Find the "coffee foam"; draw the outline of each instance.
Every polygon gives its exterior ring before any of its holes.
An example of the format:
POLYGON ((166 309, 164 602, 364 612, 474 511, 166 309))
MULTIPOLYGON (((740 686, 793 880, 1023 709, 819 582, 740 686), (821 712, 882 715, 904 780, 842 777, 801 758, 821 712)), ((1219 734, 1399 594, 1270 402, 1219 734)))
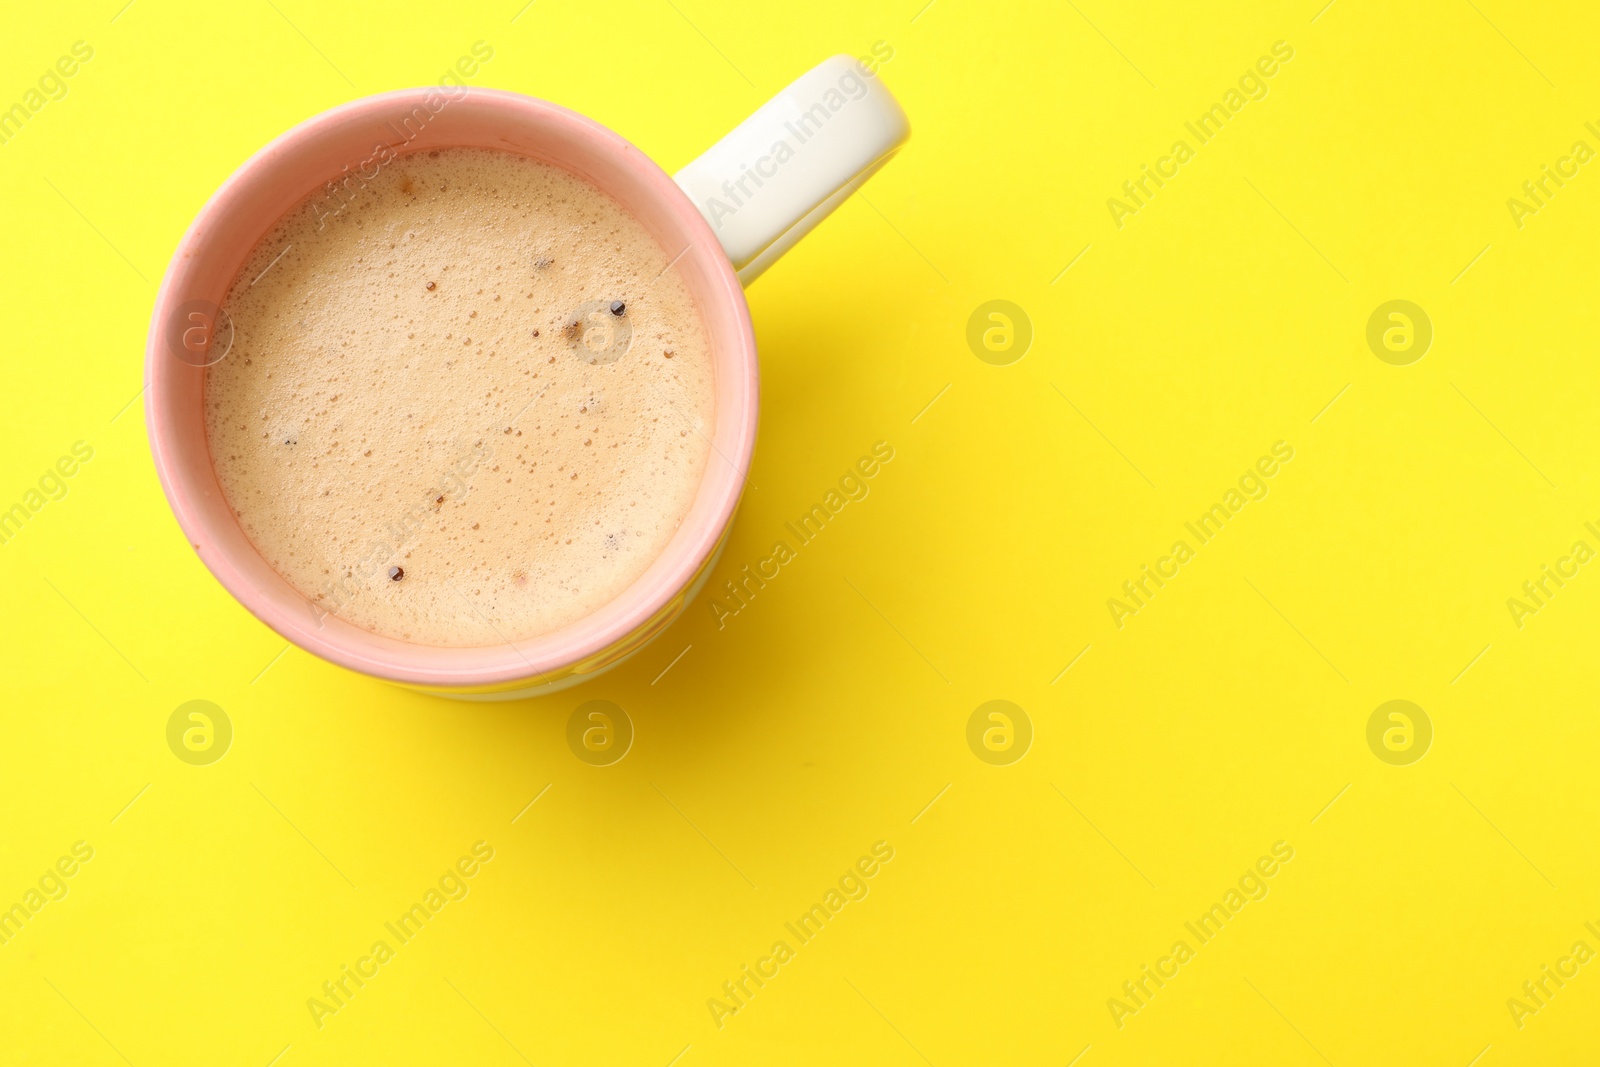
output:
POLYGON ((688 290, 665 252, 617 202, 584 180, 546 164, 492 150, 456 148, 399 157, 357 192, 314 196, 275 226, 251 253, 223 302, 236 330, 230 354, 206 372, 205 409, 213 465, 228 503, 262 557, 316 607, 375 633, 419 644, 467 648, 544 635, 596 611, 645 573, 688 513, 710 456, 714 413, 714 373, 706 335, 688 290))

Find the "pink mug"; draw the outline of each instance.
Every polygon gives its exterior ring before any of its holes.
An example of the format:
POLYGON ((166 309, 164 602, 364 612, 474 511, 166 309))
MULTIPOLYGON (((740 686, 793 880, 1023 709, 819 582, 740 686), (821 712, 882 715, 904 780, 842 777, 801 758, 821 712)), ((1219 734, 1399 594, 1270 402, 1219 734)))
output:
POLYGON ((410 688, 472 700, 517 699, 575 685, 631 656, 668 626, 705 583, 727 537, 751 461, 757 423, 758 367, 753 330, 742 288, 847 198, 903 144, 910 132, 904 112, 865 63, 837 55, 806 73, 673 178, 622 137, 578 114, 542 100, 507 92, 462 87, 403 90, 357 100, 310 119, 276 139, 240 167, 205 204, 178 246, 156 298, 146 356, 146 418, 155 465, 176 518, 202 561, 241 604, 285 639, 331 662, 410 688), (602 608, 554 633, 482 648, 425 646, 379 636, 317 608, 266 563, 243 532, 219 487, 208 452, 203 407, 204 368, 226 357, 232 329, 216 310, 249 253, 273 225, 312 194, 359 187, 364 173, 408 152, 460 146, 491 148, 525 155, 577 174, 612 196, 645 227, 680 270, 707 330, 715 371, 713 454, 690 510, 667 547, 635 582, 602 608))

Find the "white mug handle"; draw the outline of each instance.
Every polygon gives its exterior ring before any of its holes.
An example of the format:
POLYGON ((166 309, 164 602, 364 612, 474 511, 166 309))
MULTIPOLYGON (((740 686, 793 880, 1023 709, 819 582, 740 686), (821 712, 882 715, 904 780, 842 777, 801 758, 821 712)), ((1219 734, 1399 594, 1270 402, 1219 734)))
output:
POLYGON ((808 71, 674 176, 710 225, 746 286, 839 205, 894 154, 910 135, 909 123, 903 110, 881 81, 854 57, 838 54, 808 71))

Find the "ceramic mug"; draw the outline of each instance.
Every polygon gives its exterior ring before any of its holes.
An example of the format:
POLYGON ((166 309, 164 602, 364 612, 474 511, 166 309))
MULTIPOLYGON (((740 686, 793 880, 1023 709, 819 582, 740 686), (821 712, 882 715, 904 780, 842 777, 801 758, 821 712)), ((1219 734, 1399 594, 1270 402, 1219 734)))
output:
POLYGON ((146 416, 155 466, 175 516, 201 560, 239 602, 286 640, 333 663, 411 688, 468 699, 516 699, 573 685, 625 660, 667 627, 706 581, 727 536, 751 462, 757 422, 758 366, 753 330, 742 288, 833 210, 902 145, 910 133, 905 114, 879 79, 854 57, 836 56, 810 70, 673 178, 619 135, 570 110, 516 93, 463 87, 404 90, 358 100, 312 118, 275 140, 240 167, 206 203, 180 242, 156 298, 146 356, 146 416), (275 223, 315 193, 357 190, 375 169, 408 152, 460 146, 506 150, 557 166, 586 179, 621 203, 675 261, 707 331, 715 374, 713 450, 692 507, 665 549, 633 584, 599 610, 550 634, 492 646, 455 648, 418 645, 373 634, 317 607, 269 566, 244 534, 219 488, 207 447, 203 402, 205 368, 226 357, 233 327, 217 309, 248 254, 275 223))

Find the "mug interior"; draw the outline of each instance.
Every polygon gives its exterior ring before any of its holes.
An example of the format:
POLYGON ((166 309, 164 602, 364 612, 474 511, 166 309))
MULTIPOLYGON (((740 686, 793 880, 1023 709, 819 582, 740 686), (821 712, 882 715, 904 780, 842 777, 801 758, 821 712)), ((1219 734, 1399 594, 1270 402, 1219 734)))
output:
POLYGON ((206 204, 180 243, 157 297, 147 353, 146 415, 156 466, 177 519, 203 562, 243 605, 286 639, 335 663, 407 685, 481 687, 524 681, 537 685, 543 675, 591 658, 648 623, 659 628, 661 611, 699 574, 716 549, 738 503, 754 444, 757 390, 755 345, 743 291, 717 239, 694 206, 661 168, 624 139, 577 113, 519 94, 474 88, 404 90, 360 100, 315 117, 278 138, 241 167, 206 204), (317 609, 265 562, 241 529, 218 486, 207 443, 203 405, 204 369, 178 357, 169 341, 172 323, 196 303, 219 305, 249 253, 275 223, 330 180, 379 166, 380 145, 396 155, 437 148, 478 147, 512 152, 574 172, 613 197, 650 232, 686 283, 708 336, 715 374, 713 446, 704 477, 687 516, 665 550, 631 586, 591 615, 545 636, 490 646, 453 648, 414 644, 374 634, 317 609))

